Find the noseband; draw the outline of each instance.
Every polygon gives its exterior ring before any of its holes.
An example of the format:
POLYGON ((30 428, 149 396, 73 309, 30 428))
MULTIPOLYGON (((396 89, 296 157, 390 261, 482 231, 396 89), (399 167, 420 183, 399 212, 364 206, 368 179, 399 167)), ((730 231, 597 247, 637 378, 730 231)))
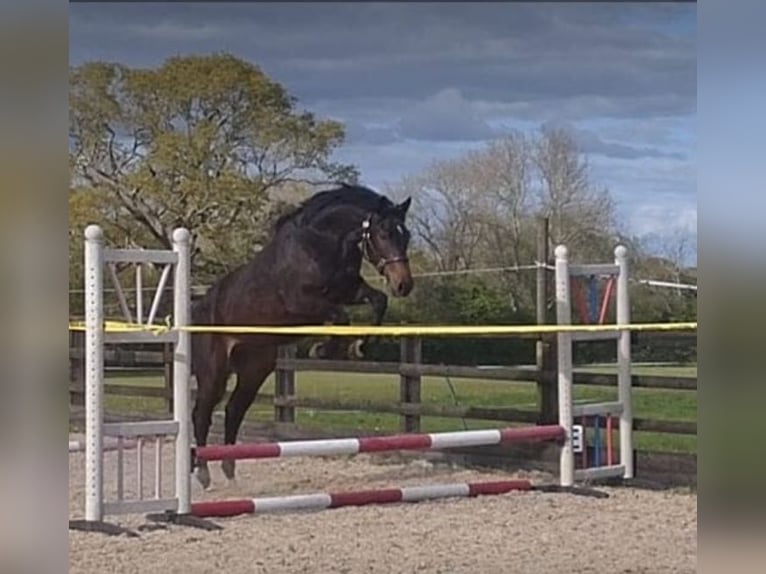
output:
POLYGON ((390 264, 401 262, 407 263, 409 260, 406 255, 390 258, 378 257, 375 262, 371 254, 372 249, 371 234, 371 217, 369 217, 362 222, 362 228, 361 247, 363 255, 370 263, 374 265, 377 271, 382 274, 385 268, 390 264))

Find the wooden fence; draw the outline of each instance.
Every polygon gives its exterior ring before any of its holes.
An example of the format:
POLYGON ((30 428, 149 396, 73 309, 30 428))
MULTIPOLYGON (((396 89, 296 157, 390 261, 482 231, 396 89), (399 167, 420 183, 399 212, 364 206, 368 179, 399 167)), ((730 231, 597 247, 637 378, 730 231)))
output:
MULTIPOLYGON (((502 366, 484 367, 458 366, 423 363, 421 341, 417 338, 401 339, 401 362, 338 361, 295 358, 295 347, 282 347, 277 364, 274 395, 259 395, 258 403, 273 403, 275 423, 295 423, 297 408, 307 408, 325 411, 353 411, 399 415, 401 430, 405 432, 421 431, 421 418, 428 416, 535 424, 545 424, 557 421, 557 411, 545 412, 545 405, 557 404, 550 400, 556 390, 555 350, 546 352, 542 368, 502 366), (535 384, 546 392, 544 401, 542 392, 538 392, 538 407, 535 411, 503 406, 466 406, 422 403, 421 398, 421 383, 424 376, 488 380, 535 384), (400 400, 395 402, 350 401, 326 398, 297 396, 295 382, 297 372, 327 372, 395 375, 399 378, 400 400)), ((162 351, 130 350, 107 348, 105 352, 105 364, 110 371, 153 374, 164 373, 165 387, 153 387, 110 383, 105 385, 105 395, 164 399, 168 410, 172 413, 172 355, 169 347, 162 351)), ((70 349, 70 401, 74 404, 82 404, 84 392, 82 333, 72 333, 70 349)), ((633 388, 697 391, 697 378, 683 377, 633 375, 633 388)), ((634 418, 635 431, 697 436, 697 422, 634 418)), ((617 388, 617 375, 575 372, 573 384, 617 388)), ((653 337, 648 333, 643 337, 653 337)))

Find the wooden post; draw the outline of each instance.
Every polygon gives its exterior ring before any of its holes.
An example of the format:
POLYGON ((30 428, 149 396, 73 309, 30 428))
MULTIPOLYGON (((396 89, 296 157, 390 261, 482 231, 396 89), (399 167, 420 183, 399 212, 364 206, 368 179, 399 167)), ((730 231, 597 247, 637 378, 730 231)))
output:
MULTIPOLYGON (((278 350, 278 362, 275 371, 275 391, 274 396, 276 401, 292 399, 295 394, 295 372, 293 367, 283 368, 280 364, 280 360, 291 360, 296 358, 296 345, 281 345, 278 350)), ((282 423, 295 423, 295 407, 275 404, 274 409, 275 422, 282 423)))
MULTIPOLYGON (((537 371, 541 378, 537 384, 539 424, 555 424, 558 420, 558 402, 556 382, 554 374, 556 369, 556 360, 555 335, 540 335, 536 344, 536 363, 537 371)), ((549 272, 546 267, 550 260, 549 243, 549 219, 541 216, 538 220, 537 233, 537 252, 536 256, 538 265, 536 276, 536 320, 538 325, 547 325, 547 306, 549 290, 548 279, 549 272)))
MULTIPOLYGON (((414 403, 419 404, 421 400, 421 379, 420 375, 416 375, 410 376, 401 374, 400 377, 400 403, 414 403)), ((400 355, 400 362, 405 363, 420 364, 422 361, 422 342, 419 337, 407 338, 401 338, 400 355)), ((403 432, 420 432, 420 415, 405 415, 401 415, 401 427, 403 432)))
POLYGON ((540 411, 539 424, 557 424, 559 418, 558 413, 558 385, 557 381, 558 361, 558 357, 557 340, 556 335, 546 335, 543 341, 543 347, 542 368, 540 372, 542 379, 538 386, 543 390, 540 397, 540 411))

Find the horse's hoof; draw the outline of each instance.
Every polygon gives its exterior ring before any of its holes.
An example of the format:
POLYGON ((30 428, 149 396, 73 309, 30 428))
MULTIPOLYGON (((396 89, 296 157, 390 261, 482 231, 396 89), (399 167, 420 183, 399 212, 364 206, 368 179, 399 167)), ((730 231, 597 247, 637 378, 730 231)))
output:
POLYGON ((349 358, 354 359, 360 359, 364 358, 364 341, 360 339, 348 346, 348 354, 349 358))
POLYGON ((222 470, 224 474, 229 480, 233 480, 235 476, 235 472, 236 460, 223 460, 221 464, 222 470))
POLYGON ((195 471, 195 475, 198 481, 203 489, 207 489, 211 483, 210 473, 208 468, 206 466, 202 467, 198 467, 195 471))
POLYGON ((320 358, 321 354, 321 350, 324 345, 323 343, 314 343, 310 348, 308 352, 308 357, 312 359, 316 359, 320 358))
POLYGON ((328 360, 343 360, 347 358, 347 353, 344 354, 343 342, 332 341, 328 343, 318 343, 312 346, 309 351, 309 357, 313 359, 328 360))

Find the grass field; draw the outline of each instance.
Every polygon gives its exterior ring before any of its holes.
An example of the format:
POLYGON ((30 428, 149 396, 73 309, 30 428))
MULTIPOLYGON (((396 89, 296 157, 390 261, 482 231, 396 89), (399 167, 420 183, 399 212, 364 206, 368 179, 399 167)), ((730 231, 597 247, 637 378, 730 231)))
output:
MULTIPOLYGON (((436 377, 424 377, 422 381, 422 402, 429 404, 496 407, 504 406, 534 411, 536 407, 536 386, 527 382, 512 382, 436 377)), ((399 398, 399 376, 316 372, 302 372, 297 374, 297 396, 347 401, 394 402, 399 398)), ((650 389, 634 389, 634 417, 660 420, 695 421, 697 416, 696 392, 650 389)), ((399 430, 399 416, 394 414, 381 414, 352 411, 321 411, 299 407, 296 419, 303 427, 356 429, 395 432, 399 430)), ((637 449, 670 452, 696 452, 696 437, 654 433, 635 433, 635 445, 637 449)), ((433 417, 422 417, 422 431, 429 432, 500 426, 504 426, 502 422, 433 417)), ((115 411, 124 410, 146 412, 163 412, 165 405, 162 399, 106 396, 106 409, 115 411)), ((638 375, 697 377, 697 365, 633 365, 633 373, 638 375)), ((583 385, 577 385, 574 390, 575 401, 600 401, 617 400, 616 389, 583 385)), ((111 376, 107 382, 144 386, 163 387, 162 377, 111 376)), ((273 421, 273 408, 266 404, 253 404, 246 418, 252 421, 273 421)), ((614 366, 589 366, 581 371, 604 373, 614 373, 614 366)), ((274 392, 273 377, 269 377, 261 392, 270 394, 274 392)))

